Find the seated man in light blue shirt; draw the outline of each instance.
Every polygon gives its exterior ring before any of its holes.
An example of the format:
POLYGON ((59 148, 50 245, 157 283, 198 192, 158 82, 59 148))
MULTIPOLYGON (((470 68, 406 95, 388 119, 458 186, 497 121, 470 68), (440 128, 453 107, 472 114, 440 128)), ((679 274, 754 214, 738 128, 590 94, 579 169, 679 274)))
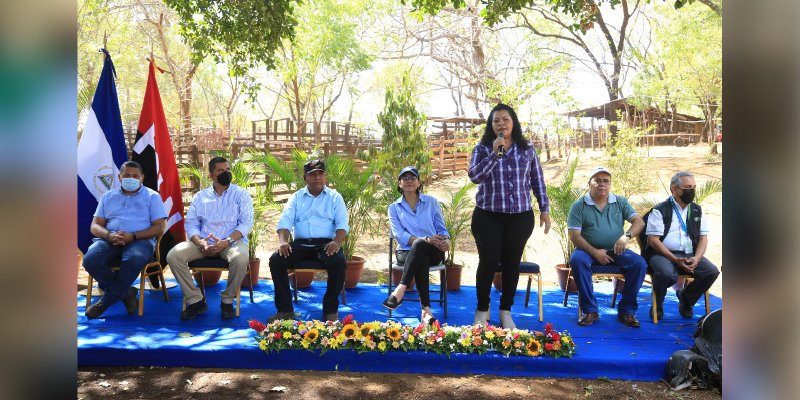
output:
POLYGON ((90 229, 95 238, 83 258, 83 266, 104 292, 100 300, 88 307, 85 314, 88 319, 98 318, 112 305, 122 299, 129 315, 133 315, 138 307, 137 289, 131 287, 144 265, 153 258, 156 237, 164 231, 167 215, 159 194, 141 184, 145 176, 139 163, 131 161, 121 164, 119 178, 122 184, 120 188, 110 190, 103 195, 96 210, 90 229), (114 272, 109 268, 117 265, 120 271, 114 272))
POLYGON ((250 194, 244 189, 232 183, 232 175, 229 162, 224 157, 214 157, 209 162, 209 175, 213 185, 198 192, 194 197, 189 207, 185 221, 186 235, 190 239, 177 245, 167 254, 167 261, 182 290, 187 306, 181 314, 181 319, 192 319, 205 312, 208 308, 201 291, 195 284, 188 266, 189 262, 207 257, 220 257, 228 261, 229 267, 226 289, 221 293, 221 318, 230 319, 236 316, 234 305, 240 285, 247 271, 249 260, 247 236, 253 225, 253 204, 250 194))
POLYGON ((301 260, 320 260, 328 272, 327 290, 323 298, 323 320, 338 321, 338 296, 344 284, 346 267, 345 260, 341 247, 349 230, 346 206, 341 195, 333 189, 328 188, 324 160, 311 160, 304 165, 304 179, 308 186, 293 193, 287 202, 277 227, 279 246, 276 252, 270 257, 269 265, 274 285, 274 299, 277 313, 268 319, 269 322, 280 319, 292 319, 294 314, 287 270, 301 260), (289 242, 292 230, 294 241, 289 242))

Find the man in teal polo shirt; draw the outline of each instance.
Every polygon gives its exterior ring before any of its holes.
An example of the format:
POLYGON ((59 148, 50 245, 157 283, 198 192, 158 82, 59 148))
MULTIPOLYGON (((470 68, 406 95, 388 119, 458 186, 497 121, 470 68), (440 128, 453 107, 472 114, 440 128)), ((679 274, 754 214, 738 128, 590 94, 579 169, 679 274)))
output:
POLYGON ((639 322, 635 316, 638 306, 637 295, 646 274, 647 264, 643 257, 626 248, 628 244, 644 227, 644 222, 625 198, 611 193, 611 172, 603 167, 593 169, 589 182, 590 192, 572 204, 568 218, 568 231, 570 239, 576 247, 569 262, 579 291, 582 315, 577 324, 587 326, 599 320, 598 307, 593 291, 592 274, 593 270, 603 270, 604 266, 615 265, 621 267, 625 277, 625 284, 618 307, 618 319, 624 324, 631 327, 639 327, 639 322), (626 220, 631 223, 630 229, 623 233, 623 225, 626 220))

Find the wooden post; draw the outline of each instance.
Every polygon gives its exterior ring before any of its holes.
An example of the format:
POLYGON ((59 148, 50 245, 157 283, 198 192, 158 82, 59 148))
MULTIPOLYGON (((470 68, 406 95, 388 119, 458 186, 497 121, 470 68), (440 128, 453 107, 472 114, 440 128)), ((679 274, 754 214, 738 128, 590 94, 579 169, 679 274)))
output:
POLYGON ((439 142, 439 164, 438 173, 439 175, 443 176, 444 164, 444 139, 440 137, 439 142))
POLYGON ((596 134, 594 121, 594 117, 592 117, 590 121, 591 121, 591 145, 593 152, 595 149, 595 138, 596 134))

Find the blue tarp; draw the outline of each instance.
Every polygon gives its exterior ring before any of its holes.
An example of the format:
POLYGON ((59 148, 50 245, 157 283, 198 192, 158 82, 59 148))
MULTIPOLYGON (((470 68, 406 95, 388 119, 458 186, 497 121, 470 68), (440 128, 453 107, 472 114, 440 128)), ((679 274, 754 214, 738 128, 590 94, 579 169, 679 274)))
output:
MULTIPOLYGON (((252 337, 254 333, 247 325, 249 319, 264 320, 275 312, 272 281, 263 279, 255 289, 255 304, 249 303, 247 291, 243 289, 241 317, 231 320, 220 319, 219 293, 225 286, 225 280, 207 289, 209 312, 191 321, 180 321, 181 293, 178 287, 169 290, 170 301, 166 304, 160 291, 147 291, 144 317, 128 316, 121 302, 111 307, 99 320, 89 320, 84 317, 85 297, 77 296, 78 346, 78 366, 109 365, 226 368, 258 368, 262 369, 451 374, 488 374, 510 376, 523 376, 624 379, 654 381, 663 378, 665 362, 674 351, 691 348, 696 319, 705 312, 703 298, 695 307, 695 318, 691 320, 680 318, 674 292, 670 290, 665 301, 664 319, 655 326, 647 313, 651 303, 650 288, 644 285, 638 297, 641 329, 628 328, 616 320, 616 310, 610 308, 611 284, 607 282, 595 284, 602 319, 589 327, 577 326, 577 294, 571 294, 567 308, 562 305, 563 293, 557 288, 546 289, 543 294, 544 322, 539 323, 536 293, 532 292, 529 307, 524 307, 524 285, 520 284, 512 311, 518 328, 544 331, 544 323, 551 322, 556 330, 571 333, 577 346, 575 358, 564 358, 504 356, 492 352, 482 355, 454 354, 450 356, 421 352, 357 353, 351 350, 329 351, 323 355, 302 350, 291 350, 268 354, 259 350, 252 337)), ((387 285, 361 284, 347 291, 347 305, 340 305, 340 317, 351 314, 360 322, 388 320, 387 310, 380 305, 387 295, 387 285)), ((477 300, 473 286, 462 286, 460 290, 449 292, 449 318, 445 320, 440 305, 433 303, 432 310, 441 322, 456 325, 471 325, 477 300)), ((320 319, 325 282, 315 281, 311 288, 299 290, 299 303, 294 306, 299 319, 320 319)), ((393 319, 406 324, 418 325, 419 304, 408 299, 393 314, 393 319)), ((500 293, 492 289, 492 323, 498 324, 497 309, 500 293)), ((712 296, 712 309, 721 308, 721 299, 712 296)))

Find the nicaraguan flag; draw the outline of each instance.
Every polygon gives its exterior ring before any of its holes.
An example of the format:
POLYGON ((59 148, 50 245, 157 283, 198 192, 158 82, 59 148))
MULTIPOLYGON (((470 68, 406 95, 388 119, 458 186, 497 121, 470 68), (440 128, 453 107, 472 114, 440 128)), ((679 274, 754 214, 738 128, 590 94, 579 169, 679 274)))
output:
MULTIPOLYGON (((151 60, 149 67, 149 74, 137 131, 136 141, 133 146, 132 159, 142 165, 144 173, 144 185, 160 193, 168 217, 166 225, 167 229, 161 241, 160 253, 162 268, 167 266, 166 255, 174 245, 186 240, 184 224, 182 192, 172 144, 167 124, 156 79, 154 62, 151 60)), ((158 276, 150 276, 153 287, 158 287, 159 283, 158 276)))
POLYGON ((119 166, 128 159, 115 82, 115 70, 109 53, 103 49, 105 57, 103 69, 100 78, 77 150, 78 192, 78 249, 85 254, 94 236, 90 233, 90 226, 99 201, 102 195, 109 190, 119 187, 119 166))

